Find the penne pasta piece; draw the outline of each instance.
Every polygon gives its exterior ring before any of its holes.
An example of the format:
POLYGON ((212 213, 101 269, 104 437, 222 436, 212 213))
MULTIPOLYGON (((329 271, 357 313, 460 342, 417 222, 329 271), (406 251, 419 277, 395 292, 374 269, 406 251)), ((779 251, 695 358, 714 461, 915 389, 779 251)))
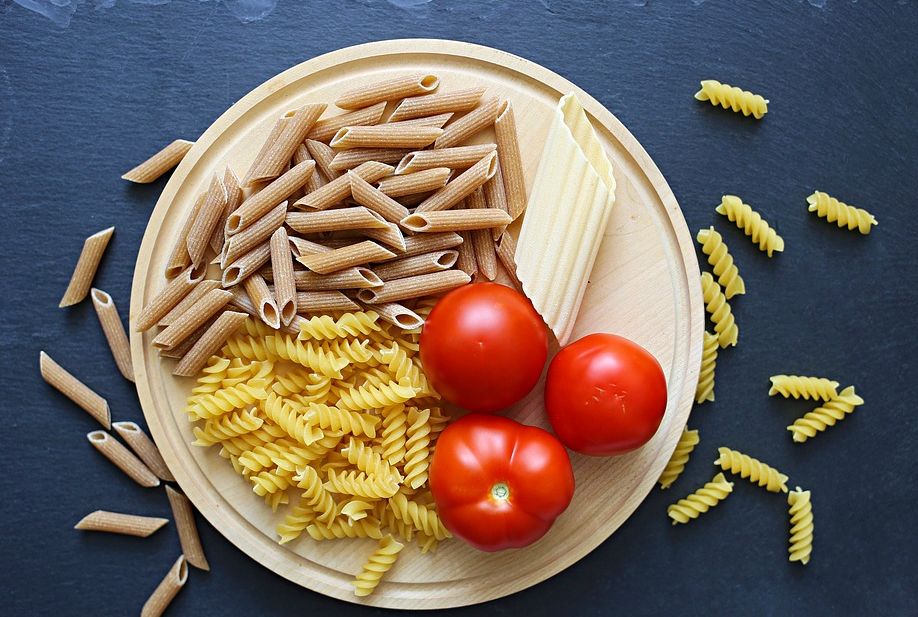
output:
POLYGON ((458 250, 444 250, 398 259, 379 265, 374 268, 375 273, 385 281, 450 269, 456 264, 459 254, 458 250))
POLYGON ((313 233, 357 229, 379 229, 387 227, 386 222, 379 214, 365 207, 358 206, 347 208, 308 212, 291 212, 286 215, 286 224, 292 229, 300 233, 313 233))
MULTIPOLYGON (((200 339, 217 318, 213 316, 203 324, 176 346, 170 349, 159 350, 159 356, 163 358, 170 358, 179 360, 183 358, 200 339)), ((253 309, 252 316, 258 318, 257 314, 253 309)))
POLYGON ((110 226, 86 238, 79 257, 66 290, 59 304, 60 309, 81 302, 88 294, 100 262, 115 228, 110 226))
POLYGON ((183 553, 189 564, 199 569, 206 571, 210 570, 200 539, 195 519, 193 506, 184 494, 167 485, 166 491, 173 513, 173 517, 179 537, 183 553))
POLYGON ((235 235, 229 237, 226 244, 225 250, 221 258, 222 267, 232 263, 253 249, 268 240, 277 229, 283 226, 287 213, 288 201, 283 201, 251 225, 235 235))
POLYGON ((295 278, 297 289, 303 291, 319 291, 349 289, 361 289, 381 286, 384 282, 371 270, 364 267, 352 267, 330 274, 325 275, 307 271, 301 271, 295 272, 295 278))
POLYGON ((457 233, 449 232, 437 234, 425 234, 405 237, 405 243, 406 247, 404 252, 398 257, 406 257, 435 251, 449 249, 457 247, 463 244, 463 237, 457 233))
POLYGON ((118 434, 149 469, 159 478, 166 481, 175 481, 174 477, 170 471, 156 445, 144 431, 134 422, 128 421, 114 422, 112 426, 118 434))
POLYGON ((441 128, 416 125, 399 125, 381 124, 383 125, 346 127, 339 130, 330 141, 330 146, 337 149, 366 148, 423 148, 433 143, 445 132, 441 128))
POLYGON ((470 282, 471 278, 464 272, 459 270, 447 270, 441 272, 419 275, 385 282, 382 287, 363 289, 358 292, 357 297, 360 301, 370 304, 396 302, 407 299, 429 296, 445 292, 470 282))
POLYGON ((248 317, 246 313, 230 311, 225 311, 210 325, 206 329, 189 350, 183 356, 172 372, 173 375, 191 377, 196 376, 206 365, 209 358, 219 352, 226 341, 243 323, 248 317))
MULTIPOLYGON (((487 280, 492 281, 497 277, 497 258, 491 229, 477 229, 470 231, 469 235, 475 255, 478 272, 487 280)), ((480 186, 469 197, 466 201, 467 207, 474 210, 505 213, 501 210, 488 210, 483 190, 480 186)))
POLYGON ((214 289, 206 294, 183 314, 177 318, 175 322, 167 327, 154 338, 152 344, 159 349, 170 349, 175 347, 224 307, 232 298, 232 294, 224 290, 214 289))
POLYGON ((167 279, 171 279, 181 273, 187 267, 192 264, 186 246, 186 239, 189 231, 195 219, 202 208, 208 193, 204 192, 196 197, 191 210, 184 220, 181 228, 178 233, 174 244, 166 265, 165 275, 167 279))
POLYGON ((415 213, 401 221, 401 227, 414 232, 437 232, 475 230, 489 229, 498 226, 507 225, 511 222, 509 215, 501 210, 487 209, 464 209, 455 210, 415 213))
POLYGON ((226 267, 222 274, 222 287, 228 288, 239 283, 256 272, 270 260, 270 243, 264 242, 247 253, 226 267))
POLYGON ((226 207, 227 200, 227 193, 221 177, 214 174, 211 180, 202 205, 198 211, 185 239, 186 249, 192 264, 198 266, 203 264, 205 253, 210 244, 210 240, 216 226, 226 207))
POLYGON ((394 125, 401 126, 423 126, 441 128, 451 119, 454 114, 452 113, 443 113, 441 114, 406 120, 391 122, 387 122, 390 126, 394 125))
MULTIPOLYGON (((238 287, 233 288, 234 297, 231 303, 232 307, 237 308, 254 319, 261 319, 255 306, 251 301, 244 289, 238 287)), ((294 335, 298 335, 300 330, 296 323, 296 316, 290 325, 281 327, 279 331, 294 335)))
POLYGON ((359 204, 375 212, 388 221, 396 223, 409 214, 408 209, 371 185, 358 175, 349 171, 347 174, 353 199, 359 204))
POLYGON ((170 311, 162 318, 158 321, 157 325, 161 327, 166 327, 172 324, 179 316, 185 312, 196 302, 205 295, 214 289, 220 288, 220 282, 214 280, 206 279, 198 282, 189 294, 188 294, 170 311))
POLYGON ((409 174, 439 167, 445 167, 453 170, 458 169, 465 169, 473 165, 492 152, 496 150, 496 143, 478 145, 462 146, 432 150, 424 150, 411 152, 401 159, 395 170, 395 175, 409 174))
POLYGON ((476 275, 478 271, 478 266, 473 243, 471 239, 471 231, 462 232, 462 242, 458 247, 457 268, 472 277, 476 275))
POLYGON ((181 139, 176 139, 158 152, 129 171, 122 175, 122 179, 141 184, 151 183, 179 164, 194 144, 194 142, 181 139))
MULTIPOLYGON (((318 210, 325 210, 340 202, 350 195, 350 183, 347 175, 340 175, 312 193, 305 196, 294 203, 294 207, 303 207, 318 210)), ((372 183, 392 173, 393 167, 380 162, 371 161, 360 165, 351 171, 367 182, 372 183)))
POLYGON ((280 312, 280 317, 282 325, 289 325, 297 311, 297 300, 294 276, 293 259, 288 235, 286 228, 282 227, 275 231, 271 238, 272 272, 275 298, 280 312))
POLYGON ((73 528, 77 530, 106 532, 145 538, 150 536, 168 523, 168 519, 155 517, 125 514, 101 510, 97 510, 82 518, 73 528))
POLYGON ((476 107, 485 91, 485 88, 478 87, 450 92, 425 95, 406 98, 400 102, 389 118, 389 122, 401 121, 448 112, 468 112, 476 107))
POLYGON ((437 191, 432 191, 430 192, 426 192, 400 197, 397 201, 407 208, 411 208, 415 207, 433 195, 437 191))
MULTIPOLYGON (((286 112, 276 120, 261 147, 250 165, 251 169, 261 164, 261 162, 286 128, 287 124, 296 112, 291 110, 286 112)), ((243 182, 244 186, 248 182, 243 182)))
POLYGON ((500 161, 509 213, 512 220, 516 220, 525 210, 527 203, 526 186, 519 145, 517 129, 512 105, 509 100, 503 100, 498 107, 497 116, 494 122, 498 154, 500 161))
POLYGON ((498 113, 498 100, 495 96, 482 101, 480 105, 461 118, 449 125, 441 136, 437 138, 434 144, 434 149, 438 149, 458 146, 482 130, 493 125, 498 113))
POLYGON ((107 401, 58 364, 45 352, 40 351, 40 370, 42 377, 45 381, 83 409, 103 426, 107 428, 111 428, 110 411, 107 401))
MULTIPOLYGON (((302 194, 308 194, 316 190, 326 183, 321 171, 318 167, 309 176, 302 189, 302 194)), ((307 161, 314 161, 305 145, 301 143, 298 147, 293 157, 292 164, 297 165, 307 161)), ((298 199, 301 196, 296 194, 298 199)))
POLYGON ((186 559, 183 554, 177 560, 143 606, 141 612, 141 617, 160 617, 187 581, 188 572, 186 559))
POLYGON ((134 328, 138 332, 145 331, 154 325, 180 303, 195 287, 201 279, 201 275, 195 275, 192 267, 187 267, 182 273, 171 280, 166 285, 144 308, 137 317, 134 328))
MULTIPOLYGON (((509 206, 507 202, 501 165, 499 159, 494 176, 488 181, 484 185, 485 200, 489 208, 499 209, 509 213, 509 206)), ((492 228, 492 236, 495 241, 503 234, 505 227, 492 228)))
POLYGON ((161 482, 152 471, 138 458, 128 451, 126 447, 116 440, 106 431, 99 430, 87 433, 87 438, 92 446, 139 485, 147 488, 159 486, 161 482))
POLYGON ((314 173, 316 163, 312 161, 304 161, 291 169, 261 190, 245 200, 239 208, 229 215, 226 224, 226 233, 230 236, 239 232, 253 224, 288 198, 295 191, 303 186, 310 175, 314 173))
POLYGON ((412 150, 404 148, 355 148, 355 149, 339 151, 332 161, 331 166, 335 171, 343 172, 354 168, 366 162, 375 161, 390 164, 397 163, 412 150))
POLYGON ((228 166, 224 172, 223 183, 226 194, 226 204, 224 210, 215 226, 210 239, 210 247, 217 255, 221 255, 226 238, 225 233, 225 226, 227 217, 239 207, 243 199, 243 193, 237 176, 228 166))
POLYGON ((111 351, 117 367, 123 376, 130 381, 134 383, 134 376, 129 342, 122 322, 115 305, 110 295, 100 289, 92 288, 91 295, 94 307, 102 329, 111 351))
POLYGON ((288 236, 296 257, 319 253, 328 252, 331 248, 318 243, 295 236, 288 236))
POLYGON ((406 249, 405 238, 399 227, 396 223, 387 223, 385 228, 379 229, 366 229, 360 230, 360 233, 370 239, 391 247, 397 251, 402 252, 406 249))
POLYGON ((476 189, 483 185, 497 173, 497 152, 492 152, 455 178, 426 200, 417 206, 416 212, 428 212, 449 209, 464 199, 476 189))
POLYGON ((328 145, 319 141, 310 139, 305 142, 308 152, 316 163, 318 169, 327 181, 335 180, 341 173, 331 168, 331 164, 336 154, 334 150, 328 145))
POLYGON ((496 254, 504 269, 517 289, 522 290, 522 285, 517 275, 516 270, 515 254, 516 250, 516 242, 512 235, 505 231, 500 237, 496 246, 496 254))
POLYGON ((381 319, 398 327, 404 330, 412 330, 421 327, 424 323, 424 319, 415 312, 400 304, 393 302, 376 304, 366 308, 372 310, 376 312, 381 319))
POLYGON ((348 312, 361 310, 359 306, 349 298, 339 291, 335 290, 328 291, 303 291, 297 292, 297 303, 301 313, 306 313, 323 314, 332 311, 348 312))
POLYGON ((394 175, 381 179, 378 184, 380 191, 390 197, 397 197, 442 189, 447 183, 452 174, 452 170, 446 167, 439 167, 402 175, 394 175))
POLYGON ((259 318, 266 324, 275 330, 280 328, 281 322, 278 307, 276 301, 263 278, 260 274, 256 273, 243 280, 243 286, 248 296, 257 310, 259 318))
POLYGON ((310 139, 323 142, 327 141, 335 135, 340 128, 350 126, 376 125, 381 121, 386 105, 386 101, 381 101, 377 104, 354 111, 323 119, 317 121, 307 136, 310 139))
MULTIPOLYGON (((300 108, 290 116, 277 136, 264 153, 253 162, 243 181, 243 186, 249 186, 257 182, 262 182, 273 180, 282 174, 285 167, 293 157, 298 146, 305 141, 307 135, 327 106, 326 104, 309 104, 300 108)), ((278 201, 285 199, 289 194, 281 197, 278 201)))
POLYGON ((372 241, 364 241, 355 244, 323 253, 296 258, 298 261, 312 271, 321 274, 330 274, 350 267, 394 258, 395 254, 372 241))
POLYGON ((432 74, 413 74, 388 79, 349 90, 340 95, 335 101, 336 106, 343 109, 360 109, 380 102, 393 100, 433 92, 439 86, 439 78, 432 74))

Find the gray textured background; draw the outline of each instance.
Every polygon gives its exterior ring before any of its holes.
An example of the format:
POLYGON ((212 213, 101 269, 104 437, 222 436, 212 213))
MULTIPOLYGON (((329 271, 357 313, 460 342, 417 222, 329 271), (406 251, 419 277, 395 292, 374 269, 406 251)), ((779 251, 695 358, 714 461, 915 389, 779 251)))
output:
MULTIPOLYGON (((655 491, 614 537, 573 567, 535 588, 460 614, 656 614, 664 611, 701 614, 917 614, 916 513, 915 313, 918 128, 918 7, 915 2, 790 1, 786 2, 477 2, 405 0, 314 3, 259 1, 224 2, 0 0, 0 207, 2 211, 2 378, 0 583, 3 614, 116 615, 135 613, 179 552, 172 525, 147 540, 77 533, 70 528, 84 513, 100 508, 167 516, 170 510, 161 490, 141 490, 91 450, 84 437, 94 422, 39 380, 37 354, 43 348, 109 399, 115 419, 143 420, 132 387, 116 373, 89 302, 64 311, 56 308, 84 236, 112 224, 118 228, 97 279, 126 314, 134 259, 149 214, 164 183, 131 187, 118 176, 158 146, 178 136, 193 139, 240 96, 285 68, 321 53, 369 40, 416 36, 466 39, 522 55, 569 78, 605 104, 640 140, 669 180, 693 231, 715 222, 729 243, 750 291, 733 303, 741 333, 740 346, 722 353, 717 368, 717 402, 698 409, 689 422, 703 437, 687 470, 671 492, 655 491), (710 477, 717 446, 724 444, 758 455, 813 492, 817 541, 809 567, 786 563, 788 522, 784 500, 739 480, 731 499, 691 526, 670 528, 665 505, 710 477), (779 372, 825 374, 855 385, 868 403, 840 426, 800 447, 783 428, 809 405, 768 399, 768 375, 779 372), (756 206, 786 238, 787 252, 769 260, 711 210, 730 191, 756 206), (698 80, 711 77, 764 93, 773 101, 767 119, 758 123, 691 100, 698 80), (874 211, 881 225, 867 238, 837 230, 806 213, 805 198, 815 187, 874 211)), ((368 614, 372 612, 301 589, 263 569, 202 523, 212 573, 193 572, 170 614, 368 614)))

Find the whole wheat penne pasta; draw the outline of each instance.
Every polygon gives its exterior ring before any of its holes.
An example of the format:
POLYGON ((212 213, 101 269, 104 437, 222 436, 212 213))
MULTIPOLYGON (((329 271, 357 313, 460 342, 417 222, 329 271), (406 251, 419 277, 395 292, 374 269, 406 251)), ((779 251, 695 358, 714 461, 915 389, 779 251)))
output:
POLYGON ((310 270, 322 274, 330 274, 354 266, 381 261, 395 257, 395 254, 374 242, 368 240, 341 248, 318 254, 300 257, 296 259, 310 270))
POLYGON ((141 184, 151 183, 179 164, 194 144, 194 142, 181 139, 176 139, 157 153, 122 175, 122 179, 141 184))
POLYGON ((367 238, 386 245, 394 249, 399 252, 403 252, 406 249, 405 238, 399 227, 396 223, 386 223, 386 227, 381 229, 361 229, 360 233, 367 238))
POLYGON ((326 252, 332 249, 316 242, 296 236, 288 236, 296 257, 326 252))
POLYGON ((283 226, 287 213, 288 201, 283 201, 264 215, 258 220, 238 233, 229 237, 226 243, 224 251, 220 262, 223 267, 234 262, 254 248, 267 241, 276 230, 283 226))
POLYGON ((150 437, 143 431, 139 425, 131 421, 114 422, 112 426, 121 438, 156 476, 165 481, 175 481, 174 477, 170 471, 157 447, 150 437))
POLYGON ((264 242, 227 266, 222 273, 222 287, 227 288, 239 283, 249 276, 255 273, 270 260, 270 246, 269 242, 264 242))
POLYGON ((227 216, 239 207, 243 199, 243 193, 237 176, 228 166, 224 172, 223 183, 226 194, 226 204, 224 210, 215 226, 211 236, 209 244, 211 249, 219 256, 222 252, 223 247, 226 238, 225 233, 225 227, 227 216))
POLYGON ((297 303, 301 313, 309 313, 320 314, 332 311, 340 311, 344 312, 360 310, 360 306, 338 290, 329 290, 327 291, 303 291, 297 292, 297 303))
MULTIPOLYGON (((159 350, 159 356, 163 358, 168 358, 180 360, 184 357, 204 334, 211 325, 215 322, 217 317, 215 316, 208 320, 177 345, 169 349, 163 349, 159 350)), ((253 311, 251 316, 258 318, 257 312, 253 311)))
POLYGON ((316 165, 314 161, 304 161, 291 169, 261 190, 250 197, 236 210, 227 217, 226 231, 229 236, 238 233, 258 220, 286 199, 295 191, 303 186, 314 171, 316 165))
POLYGON ((411 174, 429 169, 441 167, 452 169, 465 169, 476 163, 487 155, 496 150, 496 144, 491 143, 478 145, 462 146, 432 150, 425 150, 410 152, 396 165, 395 175, 411 174))
POLYGON ((214 174, 209 185, 203 204, 199 210, 191 226, 185 239, 187 251, 193 265, 197 266, 203 264, 205 253, 209 245, 212 234, 226 207, 227 200, 227 192, 220 176, 214 174))
POLYGON ((173 517, 179 537, 183 553, 189 564, 201 570, 210 571, 209 565, 205 555, 195 521, 193 506, 185 495, 167 485, 166 491, 173 513, 173 517))
POLYGON ((498 154, 500 158, 507 202, 511 219, 516 220, 526 208, 527 202, 526 187, 515 119, 512 105, 509 100, 502 100, 498 107, 496 118, 494 122, 498 154))
POLYGON ((160 617, 187 581, 188 572, 186 559, 183 554, 177 560, 143 606, 141 612, 141 617, 160 617))
POLYGON ((405 242, 406 248, 398 257, 406 257, 436 251, 454 248, 463 244, 463 238, 460 234, 451 232, 436 234, 423 234, 405 237, 405 242))
MULTIPOLYGON (((506 196, 502 171, 499 159, 494 176, 484 184, 484 188, 485 200, 489 208, 499 209, 509 213, 509 207, 506 196)), ((496 241, 504 231, 505 227, 497 227, 492 229, 492 237, 496 241)))
MULTIPOLYGON (((326 104, 308 104, 298 109, 287 121, 277 137, 261 158, 257 159, 250 168, 243 182, 245 186, 274 179, 281 175, 285 167, 292 158, 298 146, 303 143, 307 135, 327 106, 326 104)), ((289 194, 282 196, 278 201, 285 199, 289 194)))
POLYGON ((87 438, 93 447, 138 484, 144 487, 152 487, 159 486, 160 481, 146 465, 106 431, 100 430, 87 433, 87 438))
POLYGON ((437 232, 488 229, 510 223, 510 218, 508 214, 500 210, 490 209, 476 210, 470 209, 415 213, 401 221, 401 227, 414 232, 437 232))
POLYGON ((212 290, 220 288, 220 282, 210 279, 206 279, 198 282, 194 287, 191 292, 184 297, 177 305, 158 321, 157 325, 161 327, 166 327, 170 325, 182 314, 203 296, 212 290))
POLYGON ((398 163, 403 157, 412 150, 404 148, 354 148, 356 149, 338 151, 331 163, 332 168, 340 172, 352 169, 366 162, 375 161, 390 164, 398 163))
POLYGON ((400 102, 389 118, 389 122, 394 122, 449 112, 466 112, 476 108, 486 88, 479 87, 442 93, 431 94, 406 98, 400 102))
POLYGON ((522 290, 522 285, 517 275, 515 259, 516 242, 512 235, 505 231, 498 240, 496 248, 496 252, 499 260, 516 288, 522 290))
POLYGON ((452 174, 452 170, 446 167, 439 167, 402 175, 394 175, 381 179, 378 184, 380 191, 390 197, 397 197, 434 190, 442 189, 447 183, 452 174))
MULTIPOLYGON (((303 195, 311 193, 319 188, 327 182, 317 165, 317 167, 312 174, 310 174, 305 184, 300 190, 303 195)), ((314 160, 305 145, 301 143, 298 147, 293 158, 292 163, 295 165, 308 161, 314 160)), ((294 201, 302 196, 294 192, 296 199, 290 198, 294 201)))
POLYGON ((168 519, 163 518, 126 514, 118 513, 101 510, 96 510, 82 518, 73 528, 78 530, 106 532, 147 538, 168 523, 168 519))
POLYGON ((422 203, 437 191, 432 191, 430 192, 425 192, 404 196, 397 199, 398 202, 407 208, 412 208, 422 203))
POLYGON ((364 267, 352 267, 330 274, 325 275, 307 271, 301 271, 295 272, 295 277, 297 289, 303 291, 322 291, 346 289, 361 289, 381 286, 384 282, 371 270, 364 267))
POLYGON ((434 149, 458 146, 482 130, 493 125, 498 113, 498 99, 493 96, 482 101, 480 105, 461 118, 455 121, 445 129, 443 134, 434 142, 434 149))
POLYGON ((371 185, 356 174, 348 172, 348 178, 353 199, 359 204, 377 213, 388 221, 396 223, 409 214, 408 209, 393 199, 371 185))
POLYGON ((366 148, 422 148, 431 144, 445 131, 439 128, 416 125, 399 125, 381 124, 383 125, 346 127, 339 130, 331 140, 330 145, 337 149, 366 148))
MULTIPOLYGON (((245 291, 240 285, 232 289, 234 296, 230 304, 231 307, 236 308, 245 313, 249 316, 255 319, 260 319, 257 309, 245 291)), ((278 331, 296 335, 300 333, 300 329, 296 324, 296 317, 289 325, 280 327, 278 331)))
POLYGON ((363 289, 358 292, 357 296, 360 301, 370 304, 386 303, 438 294, 468 283, 471 279, 465 272, 458 270, 447 270, 445 271, 425 274, 384 282, 383 287, 363 289))
MULTIPOLYGON (((285 129, 289 121, 296 112, 295 110, 288 110, 276 120, 263 143, 249 167, 251 169, 259 166, 285 129)), ((247 185, 247 174, 244 178, 242 184, 247 185)))
POLYGON ((335 101, 335 105, 343 109, 360 109, 384 101, 388 101, 433 92, 439 86, 439 78, 432 74, 414 74, 395 77, 349 90, 340 95, 335 101))
POLYGON ((292 229, 300 233, 313 233, 354 229, 381 229, 387 226, 383 217, 368 208, 358 206, 347 208, 308 212, 291 212, 286 215, 286 224, 292 229))
POLYGON ((115 228, 110 226, 86 238, 79 257, 66 290, 59 304, 60 308, 77 304, 85 298, 89 291, 99 264, 115 228))
POLYGON ((116 307, 110 295, 100 289, 92 288, 91 295, 94 307, 102 329, 108 343, 117 367, 123 376, 130 381, 134 383, 134 377, 129 342, 127 336, 116 307))
POLYGON ((180 274, 167 283, 165 287, 147 304, 137 317, 135 324, 135 331, 142 332, 150 328, 171 311, 185 297, 194 289, 203 274, 195 274, 193 268, 189 266, 180 274))
MULTIPOLYGON (((486 280, 493 281, 497 275, 497 259, 494 241, 492 235, 492 229, 476 229, 469 232, 470 240, 475 253, 478 271, 486 280)), ((470 209, 484 210, 488 207, 486 202, 483 188, 479 187, 469 197, 466 201, 466 207, 470 209)), ((496 210, 502 212, 504 210, 496 210)))
POLYGON ((109 429, 111 425, 110 410, 107 401, 58 364, 46 352, 40 351, 40 371, 43 379, 50 385, 59 391, 83 409, 103 426, 109 429))
POLYGON ((385 281, 450 269, 455 265, 459 254, 458 250, 443 250, 399 259, 378 265, 374 269, 377 275, 385 281))
POLYGON ((214 289, 206 294, 153 339, 153 346, 162 349, 171 349, 179 344, 205 322, 223 308, 232 298, 232 293, 219 289, 214 289))
POLYGON ((329 145, 319 141, 310 139, 305 142, 308 152, 315 161, 318 169, 327 181, 335 180, 341 173, 331 168, 331 164, 336 153, 329 145))
POLYGON ((372 310, 376 312, 381 319, 398 327, 404 330, 411 330, 421 327, 424 323, 424 319, 415 312, 400 304, 393 302, 376 304, 366 307, 366 310, 372 310))
POLYGON ((380 122, 386 106, 386 102, 382 101, 374 105, 335 116, 318 120, 309 133, 307 138, 319 141, 327 141, 336 134, 339 129, 348 126, 376 125, 380 122))
POLYGON ((474 245, 471 239, 471 231, 466 231, 461 233, 463 241, 457 248, 458 254, 456 266, 460 270, 473 277, 478 273, 478 266, 475 252, 474 245))
MULTIPOLYGON (((350 195, 350 182, 347 175, 340 175, 317 190, 296 201, 294 206, 309 208, 316 210, 325 210, 340 202, 350 195)), ((391 174, 394 168, 387 164, 371 161, 360 165, 351 171, 370 184, 386 176, 391 174)))
POLYGON ((449 209, 457 204, 493 177, 497 170, 497 152, 492 152, 455 178, 426 200, 417 206, 416 212, 429 212, 449 209))
POLYGON ((196 197, 191 210, 186 217, 178 233, 166 265, 165 274, 166 278, 170 279, 177 276, 191 264, 186 245, 186 239, 189 231, 194 221, 204 204, 207 194, 205 191, 196 197))
POLYGON ((279 329, 281 324, 279 312, 276 301, 263 278, 260 274, 256 273, 251 276, 247 277, 243 282, 244 289, 257 309, 259 318, 266 324, 274 329, 279 329))
POLYGON ((272 271, 275 298, 280 312, 281 323, 288 326, 297 312, 297 302, 292 253, 288 235, 285 227, 280 227, 271 237, 272 271))
POLYGON ((441 114, 406 120, 394 121, 387 122, 388 125, 407 126, 424 126, 442 128, 451 119, 454 114, 452 113, 443 113, 441 114))
POLYGON ((207 329, 176 366, 173 371, 173 375, 191 377, 195 376, 204 368, 209 358, 218 352, 227 340, 242 324, 248 318, 247 314, 243 312, 225 311, 207 329))

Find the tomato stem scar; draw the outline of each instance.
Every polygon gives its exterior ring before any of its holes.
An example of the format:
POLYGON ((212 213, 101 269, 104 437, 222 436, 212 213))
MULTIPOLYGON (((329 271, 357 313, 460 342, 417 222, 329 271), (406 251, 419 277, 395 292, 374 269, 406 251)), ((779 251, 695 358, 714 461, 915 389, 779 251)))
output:
POLYGON ((505 501, 509 499, 510 494, 510 490, 508 485, 504 482, 500 482, 493 485, 490 492, 492 497, 493 498, 500 501, 505 501))

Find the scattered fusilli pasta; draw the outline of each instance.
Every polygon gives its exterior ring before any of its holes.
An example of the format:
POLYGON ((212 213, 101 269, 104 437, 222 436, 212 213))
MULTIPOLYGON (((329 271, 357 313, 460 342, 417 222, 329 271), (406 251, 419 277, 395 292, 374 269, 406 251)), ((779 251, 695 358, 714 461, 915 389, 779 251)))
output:
POLYGON ((837 396, 838 382, 826 378, 779 374, 770 377, 771 385, 768 396, 780 395, 785 398, 822 400, 827 401, 837 396))
POLYGON ((373 592, 386 572, 391 569, 397 558, 399 552, 405 548, 403 544, 394 539, 391 535, 386 535, 379 543, 377 548, 370 556, 368 560, 364 565, 362 571, 354 578, 355 596, 367 596, 373 592))
POLYGON ((720 347, 735 346, 738 341, 738 329, 731 308, 718 284, 708 272, 702 272, 701 277, 702 292, 706 310, 710 315, 720 347))
POLYGON ((786 482, 788 477, 766 464, 741 452, 724 447, 719 447, 719 457, 714 464, 719 466, 724 470, 736 474, 762 487, 771 492, 787 492, 786 482))
POLYGON ((790 523, 789 554, 789 562, 799 562, 805 565, 809 562, 812 552, 812 547, 814 527, 810 491, 803 491, 799 487, 788 493, 788 499, 790 523))
POLYGON ((725 216, 751 238, 752 242, 757 244, 760 250, 766 252, 770 258, 774 252, 780 252, 784 250, 784 240, 760 215, 738 197, 731 195, 723 195, 721 204, 717 206, 716 212, 725 216))
POLYGON ((670 487, 681 474, 689 460, 691 453, 700 441, 699 435, 697 430, 689 430, 686 426, 682 434, 670 459, 664 469, 658 481, 662 490, 670 487))
POLYGON ((752 116, 757 119, 761 119, 767 112, 768 101, 761 96, 715 80, 703 80, 699 91, 695 95, 696 100, 703 101, 709 101, 712 105, 736 112, 741 112, 745 116, 752 116))
POLYGON ((697 241, 701 244, 702 252, 708 256, 708 262, 713 268, 714 273, 718 278, 718 282, 724 289, 725 296, 728 300, 736 295, 745 294, 745 284, 721 235, 712 226, 707 229, 698 230, 697 241))
POLYGON ((697 518, 724 499, 732 492, 733 483, 726 480, 723 473, 718 473, 712 480, 691 494, 668 507, 667 514, 672 520, 673 525, 686 523, 697 518))
POLYGON ((863 404, 864 400, 856 393, 852 385, 843 390, 836 396, 799 418, 791 425, 786 428, 792 433, 794 442, 802 443, 811 438, 842 420, 858 406, 863 404))
POLYGON ((715 400, 714 390, 716 361, 718 356, 719 337, 705 330, 703 338, 702 362, 695 396, 696 403, 701 403, 715 400))
POLYGON ((830 223, 836 223, 839 228, 846 228, 850 230, 857 230, 864 235, 869 234, 873 226, 878 225, 876 218, 866 210, 849 205, 823 192, 817 191, 807 197, 808 211, 816 213, 818 217, 823 218, 830 223))

